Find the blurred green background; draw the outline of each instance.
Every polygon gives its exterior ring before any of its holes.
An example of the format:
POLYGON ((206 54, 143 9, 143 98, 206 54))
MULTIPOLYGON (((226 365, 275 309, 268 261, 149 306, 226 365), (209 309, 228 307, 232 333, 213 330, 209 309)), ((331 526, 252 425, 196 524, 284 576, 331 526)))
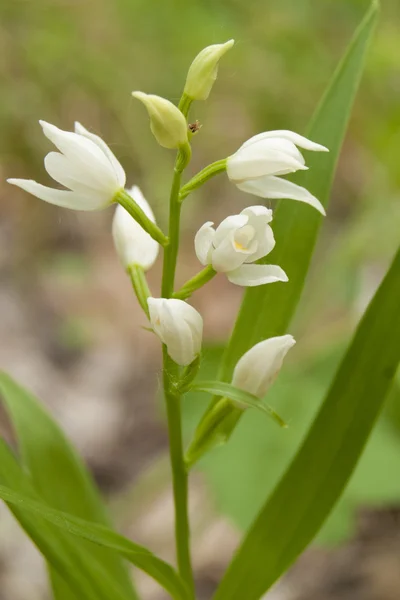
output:
MULTIPOLYGON (((193 173, 208 163, 232 153, 247 137, 266 129, 291 129, 302 134, 336 65, 369 3, 364 0, 219 0, 2 0, 0 7, 0 149, 1 157, 0 252, 1 279, 29 303, 33 295, 40 306, 43 282, 68 292, 67 306, 52 305, 51 335, 61 352, 83 352, 97 344, 104 331, 104 318, 112 328, 113 310, 92 311, 93 294, 85 300, 85 288, 93 270, 99 271, 106 260, 118 272, 109 232, 111 213, 76 215, 49 206, 3 183, 7 176, 48 180, 41 162, 49 147, 36 121, 43 119, 70 130, 75 119, 103 137, 111 146, 127 171, 128 184, 139 184, 163 223, 173 155, 157 146, 149 131, 144 109, 129 94, 136 89, 178 101, 190 61, 204 46, 234 37, 237 43, 221 62, 218 79, 208 102, 196 104, 191 114, 204 125, 194 141, 193 173)), ((290 424, 289 432, 279 431, 274 424, 248 413, 227 447, 217 450, 201 464, 215 495, 217 506, 240 527, 246 526, 288 462, 317 409, 357 321, 378 284, 400 239, 400 84, 399 51, 400 3, 396 0, 383 0, 381 18, 372 46, 339 165, 332 198, 307 285, 292 331, 299 343, 270 396, 270 402, 290 424)), ((400 461, 400 387, 396 387, 346 494, 320 537, 323 542, 337 541, 351 529, 354 510, 359 506, 398 504, 400 500, 398 465, 400 461)), ((222 178, 215 179, 192 198, 185 209, 183 248, 181 256, 182 279, 198 270, 192 246, 194 232, 206 220, 218 220, 255 200, 236 191, 222 178)), ((222 339, 227 337, 241 293, 222 281, 218 287, 211 285, 198 301, 205 314, 210 349, 203 363, 207 375, 215 371, 222 339), (223 302, 216 297, 223 290, 223 302)), ((206 404, 206 398, 187 398, 185 418, 188 433, 206 404)), ((130 292, 120 277, 118 284, 124 295, 130 292)), ((112 303, 115 290, 109 289, 106 304, 112 303)), ((115 327, 122 329, 124 318, 119 314, 115 327)), ((157 267, 151 283, 157 285, 157 267)))

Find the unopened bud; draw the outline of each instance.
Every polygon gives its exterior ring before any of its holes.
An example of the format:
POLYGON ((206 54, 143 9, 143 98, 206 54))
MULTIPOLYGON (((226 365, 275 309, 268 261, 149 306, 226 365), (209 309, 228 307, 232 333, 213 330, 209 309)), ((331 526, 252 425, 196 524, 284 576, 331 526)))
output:
POLYGON ((206 47, 196 56, 189 69, 186 81, 184 92, 187 96, 193 100, 206 100, 217 77, 219 59, 235 44, 233 39, 223 44, 217 44, 206 47))
POLYGON ((178 149, 188 144, 188 135, 187 124, 184 116, 180 110, 171 102, 163 98, 156 95, 149 95, 138 91, 131 94, 145 105, 150 118, 150 127, 152 132, 160 145, 170 149, 178 149))

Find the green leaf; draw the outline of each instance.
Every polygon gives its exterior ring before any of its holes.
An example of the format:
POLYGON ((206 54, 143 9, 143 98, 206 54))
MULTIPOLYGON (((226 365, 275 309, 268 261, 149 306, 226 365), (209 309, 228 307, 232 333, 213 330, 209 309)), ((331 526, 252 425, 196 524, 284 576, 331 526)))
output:
POLYGON ((189 595, 184 583, 176 572, 169 564, 158 558, 145 548, 135 543, 102 525, 91 523, 62 511, 53 509, 46 505, 32 499, 5 486, 0 486, 0 498, 20 508, 23 512, 27 511, 39 516, 62 530, 91 542, 90 548, 94 548, 96 544, 119 553, 132 563, 155 579, 177 600, 187 600, 189 595))
MULTIPOLYGON (((198 391, 207 392, 219 396, 228 398, 245 406, 245 407, 254 408, 266 414, 282 427, 286 428, 287 424, 281 418, 271 407, 262 402, 259 398, 232 385, 224 382, 214 381, 202 381, 195 384, 191 385, 191 391, 198 391)), ((236 410, 241 410, 239 406, 236 410)))
MULTIPOLYGON (((101 571, 82 548, 74 543, 70 536, 50 525, 38 516, 30 516, 18 507, 9 506, 15 517, 46 559, 51 567, 56 570, 68 585, 59 588, 66 598, 73 597, 68 588, 74 593, 76 598, 84 600, 106 600, 110 598, 121 600, 125 598, 115 586, 114 582, 110 581, 109 576, 101 571)), ((0 480, 16 492, 34 500, 39 499, 29 475, 20 466, 4 441, 0 439, 0 480)))
MULTIPOLYGON (((289 276, 289 282, 272 284, 251 288, 246 291, 239 315, 229 344, 226 350, 221 367, 220 378, 226 381, 230 381, 234 367, 239 358, 251 347, 258 342, 269 337, 284 334, 293 315, 302 291, 317 237, 323 218, 319 213, 303 203, 290 200, 281 200, 274 214, 273 229, 277 241, 274 251, 267 257, 268 263, 279 264, 289 276)), ((378 3, 374 1, 357 31, 343 59, 339 65, 308 129, 307 136, 329 148, 330 153, 309 153, 307 160, 309 170, 296 177, 296 182, 305 187, 319 199, 326 208, 328 204, 334 174, 355 96, 359 85, 366 53, 377 16, 378 3)))
POLYGON ((227 571, 215 595, 215 600, 240 600, 244 597, 248 600, 257 600, 273 584, 310 542, 326 519, 342 492, 364 448, 391 384, 400 358, 400 314, 398 309, 400 302, 400 249, 359 325, 354 338, 341 364, 325 400, 300 449, 283 477, 253 523, 227 571))
MULTIPOLYGON (((109 521, 99 494, 89 474, 80 458, 59 427, 50 417, 36 399, 4 373, 0 373, 0 391, 17 435, 19 451, 22 463, 30 473, 36 492, 50 505, 78 516, 108 525, 109 521)), ((81 543, 80 553, 87 553, 87 558, 80 568, 85 568, 84 563, 90 562, 93 568, 100 569, 109 575, 111 580, 115 582, 115 587, 120 589, 120 594, 128 599, 136 598, 129 575, 120 557, 102 548, 88 546, 85 551, 85 543, 81 543)), ((68 599, 68 592, 64 590, 65 586, 50 570, 56 600, 68 599)))

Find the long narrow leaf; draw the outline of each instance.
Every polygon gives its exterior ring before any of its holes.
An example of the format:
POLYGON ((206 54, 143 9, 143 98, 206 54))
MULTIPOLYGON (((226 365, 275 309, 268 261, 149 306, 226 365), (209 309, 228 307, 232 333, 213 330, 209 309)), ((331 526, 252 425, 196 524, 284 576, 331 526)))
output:
POLYGON ((187 600, 189 596, 185 585, 179 576, 169 564, 158 558, 145 548, 133 542, 102 525, 91 523, 63 512, 51 508, 22 494, 18 493, 7 487, 0 485, 0 498, 7 502, 16 506, 25 511, 35 514, 68 533, 91 542, 90 548, 95 544, 119 553, 156 580, 177 600, 187 600))
MULTIPOLYGON (((323 218, 316 211, 301 203, 289 200, 281 200, 274 215, 273 227, 277 242, 274 250, 268 257, 268 261, 281 266, 289 276, 289 282, 284 284, 276 283, 247 289, 231 339, 222 362, 220 380, 229 381, 237 360, 254 344, 269 337, 285 333, 295 310, 302 291, 317 237, 323 218)), ((309 153, 306 160, 310 170, 296 178, 296 182, 306 187, 327 207, 328 203, 333 177, 355 97, 361 77, 365 57, 377 17, 378 3, 374 1, 356 33, 343 59, 339 65, 308 129, 308 137, 328 147, 329 153, 309 153)))
POLYGON ((282 574, 314 537, 340 496, 361 454, 391 385, 400 357, 400 248, 393 263, 361 322, 324 402, 307 436, 294 460, 254 522, 235 556, 216 593, 215 600, 257 600, 282 574))
MULTIPOLYGON (((0 373, 0 392, 17 434, 19 452, 23 463, 31 475, 34 486, 40 497, 54 507, 109 526, 109 520, 99 494, 89 474, 80 458, 59 427, 33 396, 4 373, 0 373)), ((96 565, 103 573, 104 577, 108 574, 114 585, 127 600, 132 600, 136 598, 129 575, 120 557, 102 548, 87 546, 86 551, 88 558, 81 565, 81 569, 85 569, 85 563, 92 562, 92 569, 96 565)), ((53 585, 53 591, 56 600, 68 600, 68 590, 50 568, 50 575, 53 585)), ((81 542, 80 553, 85 551, 85 543, 81 542)))

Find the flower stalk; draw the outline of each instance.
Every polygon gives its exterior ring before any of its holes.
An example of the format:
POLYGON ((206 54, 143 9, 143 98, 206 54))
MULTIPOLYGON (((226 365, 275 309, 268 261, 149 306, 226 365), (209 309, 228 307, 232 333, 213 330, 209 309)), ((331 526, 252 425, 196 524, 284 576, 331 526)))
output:
POLYGON ((225 171, 226 171, 227 159, 222 159, 213 163, 212 163, 206 167, 198 173, 187 183, 181 188, 179 195, 179 201, 181 202, 193 191, 198 188, 211 178, 225 171))
POLYGON ((185 283, 178 291, 173 294, 173 298, 185 300, 191 296, 193 292, 202 287, 214 277, 217 273, 210 264, 202 270, 192 278, 185 283))
POLYGON ((147 301, 151 294, 147 281, 144 269, 139 265, 134 264, 129 266, 127 270, 129 275, 131 279, 131 283, 139 303, 148 318, 149 318, 149 310, 147 301))
POLYGON ((124 189, 120 189, 114 196, 114 201, 121 205, 141 226, 149 235, 163 246, 167 246, 169 242, 168 237, 164 235, 160 228, 151 220, 129 194, 124 189))

